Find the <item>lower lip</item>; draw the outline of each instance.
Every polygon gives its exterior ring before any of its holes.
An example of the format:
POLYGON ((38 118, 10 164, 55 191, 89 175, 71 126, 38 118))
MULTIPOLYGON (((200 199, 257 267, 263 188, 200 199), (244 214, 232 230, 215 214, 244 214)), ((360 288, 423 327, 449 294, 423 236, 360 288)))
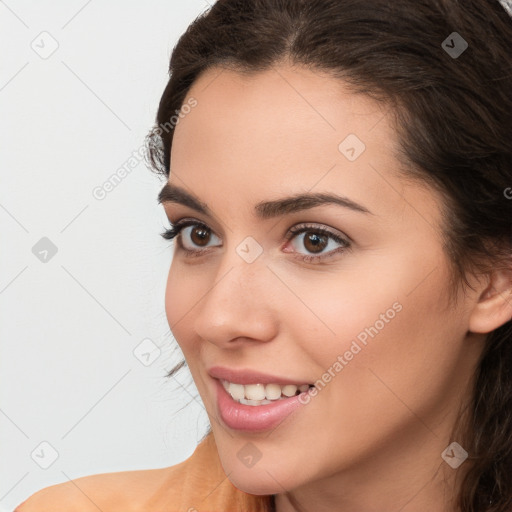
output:
POLYGON ((275 428, 290 414, 304 404, 299 399, 307 394, 307 391, 303 392, 298 395, 271 403, 258 406, 252 406, 241 404, 234 400, 231 396, 224 388, 220 380, 216 379, 217 403, 221 418, 226 425, 232 429, 246 431, 263 431, 275 428))

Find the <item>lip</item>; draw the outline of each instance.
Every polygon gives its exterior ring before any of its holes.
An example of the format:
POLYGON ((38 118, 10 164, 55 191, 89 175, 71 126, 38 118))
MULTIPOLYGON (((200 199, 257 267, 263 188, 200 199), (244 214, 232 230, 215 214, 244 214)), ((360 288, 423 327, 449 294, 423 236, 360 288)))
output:
POLYGON ((298 395, 268 404, 257 406, 252 406, 241 404, 234 400, 231 396, 224 388, 220 380, 215 379, 217 409, 220 416, 225 425, 231 429, 242 431, 263 431, 272 429, 278 426, 285 418, 304 404, 301 400, 302 396, 308 393, 306 390, 298 395))
POLYGON ((306 384, 310 386, 314 384, 297 379, 289 379, 249 369, 232 369, 220 366, 213 366, 207 371, 210 376, 216 379, 222 379, 232 383, 247 385, 252 384, 268 384, 275 383, 283 386, 289 384, 300 386, 306 384))

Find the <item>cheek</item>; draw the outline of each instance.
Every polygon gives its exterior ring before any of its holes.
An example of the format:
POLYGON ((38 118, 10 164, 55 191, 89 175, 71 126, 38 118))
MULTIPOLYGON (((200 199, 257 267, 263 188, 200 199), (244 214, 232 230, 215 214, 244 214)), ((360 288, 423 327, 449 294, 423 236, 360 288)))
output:
MULTIPOLYGON (((344 277, 325 284, 323 292, 313 308, 323 322, 314 319, 308 322, 311 326, 316 325, 317 338, 311 337, 312 342, 306 344, 310 359, 316 361, 324 371, 336 374, 337 385, 331 386, 346 395, 364 397, 365 401, 381 400, 387 386, 378 380, 379 375, 396 392, 415 400, 417 394, 429 388, 431 394, 439 393, 447 377, 456 364, 464 333, 464 319, 454 310, 447 306, 446 296, 449 273, 447 267, 434 256, 427 266, 404 262, 403 255, 387 267, 381 261, 371 266, 364 272, 347 272, 344 277), (435 268, 425 281, 423 277, 435 268)), ((326 381, 331 377, 324 374, 326 381)), ((296 328, 303 329, 303 323, 296 328)), ((305 339, 304 334, 297 339, 305 339)))
POLYGON ((382 338, 389 329, 391 324, 396 324, 403 313, 403 308, 399 286, 391 279, 387 282, 379 279, 375 270, 362 271, 351 268, 343 268, 339 275, 327 274, 316 278, 314 283, 305 280, 301 282, 295 281, 293 290, 311 310, 305 311, 302 303, 298 301, 294 308, 288 308, 288 326, 295 326, 297 340, 304 340, 304 347, 312 360, 317 361, 323 369, 330 367, 337 359, 338 354, 342 356, 347 352, 347 358, 350 362, 361 359, 367 355, 371 340, 382 338))
POLYGON ((341 421, 349 431, 356 430, 363 425, 368 438, 393 430, 411 421, 411 410, 422 417, 430 417, 443 407, 449 396, 460 361, 465 331, 463 318, 454 310, 447 307, 441 296, 446 287, 446 276, 439 268, 423 286, 412 293, 408 281, 397 294, 397 287, 386 287, 384 282, 374 295, 366 295, 354 292, 353 302, 337 302, 339 315, 337 321, 338 341, 329 343, 330 358, 323 348, 322 365, 336 375, 320 394, 325 393, 330 396, 329 401, 338 404, 327 411, 328 421, 337 424, 341 421))

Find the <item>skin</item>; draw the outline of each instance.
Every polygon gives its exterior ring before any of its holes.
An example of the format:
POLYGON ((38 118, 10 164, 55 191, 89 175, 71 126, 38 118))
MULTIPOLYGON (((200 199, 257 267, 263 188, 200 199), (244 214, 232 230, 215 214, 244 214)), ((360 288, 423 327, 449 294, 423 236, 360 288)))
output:
MULTIPOLYGON (((451 441, 450 433, 469 387, 486 335, 512 316, 504 298, 510 282, 501 275, 473 278, 474 291, 459 292, 457 306, 448 302, 450 266, 441 244, 440 196, 424 185, 403 180, 396 171, 401 167, 394 153, 398 143, 388 113, 370 98, 351 93, 341 81, 283 62, 271 70, 248 76, 214 67, 197 79, 188 93, 198 105, 175 126, 169 182, 186 189, 211 208, 214 218, 172 201, 163 205, 171 223, 189 217, 207 225, 212 232, 205 242, 210 252, 190 258, 176 245, 167 283, 166 312, 170 327, 183 352, 210 419, 223 468, 234 486, 252 494, 276 494, 277 511, 411 512, 456 510, 450 498, 469 461, 454 471, 440 456, 451 441), (397 302, 403 307, 315 397, 270 432, 246 433, 228 429, 217 414, 214 383, 206 370, 213 365, 254 369, 304 382, 316 382, 350 347, 354 339, 397 302), (367 207, 373 216, 334 205, 326 205, 261 221, 252 213, 256 203, 304 192, 336 192, 367 207), (301 262, 300 256, 316 254, 302 233, 287 242, 285 234, 303 221, 325 227, 352 240, 350 249, 334 254, 340 244, 332 240, 319 254, 333 254, 318 263, 301 262), (348 134, 357 134, 367 149, 352 163, 337 148, 348 134), (248 235, 260 244, 264 252, 249 265, 235 250, 248 235), (260 450, 262 457, 251 469, 242 464, 236 453, 250 441, 260 450)), ((198 251, 204 246, 185 229, 182 239, 187 248, 198 251)))

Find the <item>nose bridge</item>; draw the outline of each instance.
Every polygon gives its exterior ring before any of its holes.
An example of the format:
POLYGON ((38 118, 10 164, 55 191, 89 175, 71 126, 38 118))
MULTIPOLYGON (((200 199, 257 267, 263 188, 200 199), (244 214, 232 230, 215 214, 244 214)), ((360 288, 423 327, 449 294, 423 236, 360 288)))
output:
MULTIPOLYGON (((235 243, 231 242, 227 244, 226 252, 222 256, 222 261, 217 269, 216 282, 222 297, 225 293, 228 299, 233 299, 232 294, 238 294, 239 298, 243 300, 245 294, 249 294, 248 300, 256 300, 260 293, 265 293, 265 282, 269 276, 269 270, 266 265, 267 263, 267 256, 262 245, 256 239, 251 236, 246 236, 241 242, 235 243)), ((232 239, 236 240, 236 234, 233 234, 232 239)))
POLYGON ((201 302, 195 321, 195 328, 198 334, 202 337, 216 343, 222 343, 241 337, 263 340, 272 338, 274 330, 272 308, 272 304, 269 297, 267 282, 272 274, 266 266, 266 259, 262 250, 257 254, 257 247, 253 241, 247 240, 234 247, 230 247, 222 256, 222 261, 218 266, 214 281, 201 302))

